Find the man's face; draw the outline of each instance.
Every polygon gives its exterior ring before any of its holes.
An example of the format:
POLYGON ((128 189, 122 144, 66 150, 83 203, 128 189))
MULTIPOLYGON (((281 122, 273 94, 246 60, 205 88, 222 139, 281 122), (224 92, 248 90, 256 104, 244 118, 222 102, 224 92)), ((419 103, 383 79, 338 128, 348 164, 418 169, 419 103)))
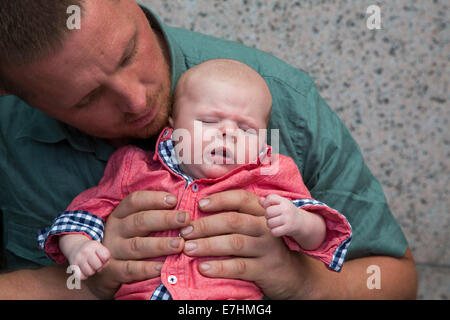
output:
POLYGON ((163 40, 150 26, 146 16, 134 0, 123 0, 119 2, 105 0, 85 1, 84 15, 81 22, 81 29, 70 31, 62 49, 30 65, 10 68, 9 75, 27 91, 27 102, 51 116, 93 136, 110 139, 146 138, 158 133, 165 125, 169 114, 170 104, 170 84, 169 57, 163 40))

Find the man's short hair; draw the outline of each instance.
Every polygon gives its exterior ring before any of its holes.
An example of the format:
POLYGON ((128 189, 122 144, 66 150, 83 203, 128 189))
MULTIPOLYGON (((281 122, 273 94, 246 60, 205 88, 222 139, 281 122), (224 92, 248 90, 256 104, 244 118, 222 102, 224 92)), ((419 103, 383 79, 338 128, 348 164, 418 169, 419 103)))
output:
POLYGON ((17 65, 25 65, 45 56, 54 50, 61 48, 68 30, 66 26, 68 17, 67 8, 72 5, 76 5, 82 8, 83 0, 2 0, 0 3, 0 87, 9 91, 14 92, 14 84, 10 81, 5 73, 5 68, 11 67, 17 65))

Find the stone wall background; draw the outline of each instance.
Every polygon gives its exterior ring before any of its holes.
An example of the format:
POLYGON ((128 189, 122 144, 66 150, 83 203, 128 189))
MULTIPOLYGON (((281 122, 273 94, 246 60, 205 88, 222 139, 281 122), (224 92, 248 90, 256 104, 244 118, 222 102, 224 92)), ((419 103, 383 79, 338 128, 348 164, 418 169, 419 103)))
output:
POLYGON ((286 0, 273 1, 241 0, 139 0, 151 8, 168 24, 243 43, 270 53, 307 72, 314 78, 322 96, 346 124, 359 144, 369 167, 382 184, 390 206, 406 235, 418 266, 419 276, 419 299, 450 299, 449 203, 449 159, 450 155, 449 114, 449 61, 450 57, 449 4, 446 0, 339 1, 315 0, 302 1, 286 0), (381 30, 369 30, 365 24, 370 14, 366 14, 367 7, 376 4, 381 8, 381 30))

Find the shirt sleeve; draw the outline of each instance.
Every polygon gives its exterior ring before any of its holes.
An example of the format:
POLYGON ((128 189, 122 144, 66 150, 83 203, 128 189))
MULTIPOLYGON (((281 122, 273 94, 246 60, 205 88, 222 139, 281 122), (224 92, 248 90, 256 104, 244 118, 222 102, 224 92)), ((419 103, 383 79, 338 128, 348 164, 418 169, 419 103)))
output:
POLYGON ((291 250, 302 252, 321 261, 331 270, 338 272, 340 271, 344 262, 346 254, 352 238, 352 229, 345 216, 321 202, 313 199, 298 199, 291 201, 295 206, 309 212, 320 215, 324 219, 326 227, 326 237, 319 247, 313 250, 305 250, 293 239, 287 236, 283 237, 286 244, 291 250))
POLYGON ((64 263, 66 259, 60 250, 58 244, 59 236, 66 234, 82 234, 92 240, 102 241, 103 237, 104 224, 108 216, 125 196, 128 192, 123 183, 126 178, 136 147, 127 146, 119 149, 113 154, 109 160, 105 169, 104 175, 98 186, 91 188, 83 192, 76 197, 65 211, 58 215, 50 227, 44 229, 38 232, 38 245, 52 259, 58 263, 64 263))
POLYGON ((313 250, 304 250, 292 237, 284 236, 283 239, 290 250, 301 252, 321 261, 331 270, 339 272, 341 269, 350 244, 352 239, 352 229, 349 222, 343 214, 323 203, 312 198, 293 159, 279 154, 271 154, 266 160, 264 165, 260 171, 263 178, 254 186, 254 192, 260 196, 265 197, 273 193, 288 199, 298 208, 321 216, 324 220, 326 228, 326 237, 320 246, 313 250))
POLYGON ((392 215, 380 184, 371 172, 365 162, 357 144, 343 123, 318 93, 316 87, 312 85, 306 97, 306 105, 301 109, 305 123, 305 127, 300 140, 303 144, 302 149, 303 166, 302 176, 313 198, 324 202, 345 215, 352 226, 353 238, 347 257, 349 259, 372 255, 387 255, 401 257, 409 246, 399 225, 392 215))

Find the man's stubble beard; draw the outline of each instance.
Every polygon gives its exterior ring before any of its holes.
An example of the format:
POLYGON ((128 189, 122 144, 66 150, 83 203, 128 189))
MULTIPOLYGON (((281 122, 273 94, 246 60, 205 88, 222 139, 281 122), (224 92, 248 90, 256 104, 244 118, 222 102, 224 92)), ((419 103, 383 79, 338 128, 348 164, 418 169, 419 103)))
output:
MULTIPOLYGON (((139 133, 138 136, 131 138, 150 138, 154 136, 159 134, 168 124, 168 118, 171 113, 172 105, 172 98, 170 92, 165 92, 162 87, 155 100, 160 102, 158 112, 150 123, 141 130, 143 131, 139 133)), ((148 105, 152 106, 154 103, 153 101, 148 105)), ((170 88, 170 83, 167 87, 170 88)))

